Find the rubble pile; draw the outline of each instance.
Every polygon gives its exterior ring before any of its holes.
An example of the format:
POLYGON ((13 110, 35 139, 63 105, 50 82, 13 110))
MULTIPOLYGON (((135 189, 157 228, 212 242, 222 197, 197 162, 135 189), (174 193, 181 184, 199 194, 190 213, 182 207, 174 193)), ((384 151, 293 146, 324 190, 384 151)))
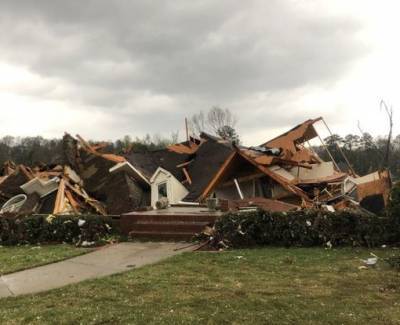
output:
POLYGON ((102 187, 113 177, 108 170, 119 162, 125 161, 124 157, 102 154, 97 151, 100 147, 92 147, 81 138, 76 139, 67 134, 63 137, 64 155, 62 163, 52 166, 43 165, 31 167, 16 165, 12 162, 6 162, 1 170, 0 183, 0 196, 1 214, 16 214, 20 215, 39 214, 51 214, 55 215, 70 214, 97 214, 102 215, 111 214, 106 209, 105 203, 94 197, 101 197, 102 187))
POLYGON ((106 211, 103 204, 89 196, 82 186, 82 181, 78 174, 67 165, 64 166, 58 165, 48 169, 34 168, 30 168, 23 165, 18 165, 13 172, 1 177, 0 190, 0 201, 2 205, 0 213, 7 213, 30 214, 34 213, 43 214, 72 214, 92 213, 105 215, 106 211))
POLYGON ((356 174, 348 160, 343 153, 344 160, 348 165, 346 170, 341 170, 315 129, 314 124, 324 120, 319 118, 304 122, 284 134, 257 147, 234 146, 230 155, 222 165, 201 195, 200 201, 212 196, 230 201, 239 200, 238 205, 243 207, 243 200, 247 200, 250 206, 258 206, 270 211, 290 210, 296 205, 298 209, 305 208, 315 208, 331 211, 342 210, 347 208, 364 210, 373 213, 378 213, 386 207, 389 201, 390 191, 392 185, 389 170, 381 170, 361 177, 356 174), (308 142, 315 138, 319 138, 323 147, 327 150, 333 161, 323 161, 308 142), (291 205, 282 208, 282 203, 291 205))
POLYGON ((357 175, 344 155, 343 159, 348 165, 346 170, 340 169, 314 127, 318 121, 326 124, 322 118, 308 120, 276 138, 255 147, 247 147, 204 133, 198 138, 189 136, 187 141, 157 151, 134 152, 121 156, 106 152, 107 143, 92 145, 78 135, 74 137, 66 133, 63 138, 63 156, 57 164, 33 166, 17 165, 10 161, 6 162, 0 170, 0 214, 10 213, 23 214, 83 214, 118 215, 139 209, 169 205, 185 205, 198 206, 211 198, 219 200, 221 209, 236 210, 258 207, 268 211, 289 211, 311 208, 330 211, 349 209, 360 209, 369 213, 380 213, 388 204, 391 186, 390 171, 380 170, 365 176, 357 175), (332 160, 323 162, 308 142, 318 137, 332 160), (160 201, 168 204, 159 205, 160 201))

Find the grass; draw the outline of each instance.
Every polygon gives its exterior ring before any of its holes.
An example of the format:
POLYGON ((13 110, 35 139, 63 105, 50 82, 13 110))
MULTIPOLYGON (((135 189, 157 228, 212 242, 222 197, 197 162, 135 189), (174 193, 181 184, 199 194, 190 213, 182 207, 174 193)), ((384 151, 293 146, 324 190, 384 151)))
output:
POLYGON ((62 245, 53 245, 33 246, 29 245, 23 246, 0 247, 0 275, 11 273, 18 271, 51 263, 86 253, 89 250, 85 248, 77 248, 71 245, 64 244, 62 245))
MULTIPOLYGON (((0 324, 219 324, 400 324, 400 278, 397 272, 390 269, 381 261, 376 268, 365 270, 357 268, 362 264, 359 259, 369 257, 370 250, 348 248, 335 250, 315 249, 294 249, 267 248, 250 250, 240 250, 217 253, 198 252, 179 255, 163 262, 102 279, 97 279, 36 295, 1 299, 0 304, 0 324)), ((392 249, 373 250, 380 258, 394 254, 392 249)))

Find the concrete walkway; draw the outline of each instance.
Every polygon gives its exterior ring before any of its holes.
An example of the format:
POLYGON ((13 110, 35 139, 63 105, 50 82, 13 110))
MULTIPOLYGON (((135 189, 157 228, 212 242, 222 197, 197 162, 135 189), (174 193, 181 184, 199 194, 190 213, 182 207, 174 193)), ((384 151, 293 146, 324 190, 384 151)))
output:
POLYGON ((189 249, 183 249, 175 251, 176 248, 182 248, 189 245, 186 243, 181 243, 152 242, 148 243, 121 243, 103 248, 90 253, 59 262, 11 274, 5 275, 0 277, 0 298, 41 292, 90 279, 106 276, 122 272, 148 264, 154 263, 188 250, 189 249))

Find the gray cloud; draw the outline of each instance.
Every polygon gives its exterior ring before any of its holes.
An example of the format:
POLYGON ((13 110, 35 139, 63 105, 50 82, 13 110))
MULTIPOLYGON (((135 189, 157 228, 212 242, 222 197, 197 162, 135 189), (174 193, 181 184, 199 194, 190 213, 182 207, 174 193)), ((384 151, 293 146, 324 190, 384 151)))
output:
MULTIPOLYGON (((245 108, 240 106, 259 94, 271 94, 271 100, 264 100, 264 104, 278 104, 255 114, 258 122, 250 123, 250 116, 243 119, 242 130, 246 131, 250 126, 265 127, 273 124, 278 118, 267 118, 265 113, 276 113, 276 108, 284 106, 283 99, 300 88, 318 86, 329 87, 342 77, 353 63, 370 50, 359 40, 358 34, 364 26, 353 17, 332 15, 327 11, 311 12, 295 1, 210 1, 127 1, 122 0, 62 1, 51 0, 29 1, 2 0, 0 4, 0 28, 9 32, 0 35, 0 60, 24 66, 44 78, 53 78, 59 86, 50 87, 47 93, 40 91, 40 96, 77 103, 110 113, 117 123, 131 124, 132 130, 147 128, 152 133, 157 127, 161 132, 175 129, 174 120, 215 105, 232 108, 239 115, 245 108), (154 123, 154 116, 162 117, 162 123, 158 120, 154 123)), ((300 111, 282 115, 287 122, 303 115, 300 111)))

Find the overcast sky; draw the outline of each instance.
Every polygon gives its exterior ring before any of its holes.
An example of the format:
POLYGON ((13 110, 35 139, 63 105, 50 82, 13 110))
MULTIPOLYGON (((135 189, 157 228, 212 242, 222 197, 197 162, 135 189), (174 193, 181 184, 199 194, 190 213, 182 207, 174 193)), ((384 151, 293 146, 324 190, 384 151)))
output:
POLYGON ((399 134, 400 99, 399 34, 400 26, 398 1, 306 0, 187 1, 77 0, 0 0, 0 106, 1 120, 0 135, 42 135, 46 137, 61 137, 65 130, 92 139, 115 139, 125 135, 142 136, 147 133, 167 135, 178 130, 184 137, 184 117, 216 105, 233 111, 238 119, 237 130, 246 144, 258 144, 309 118, 324 116, 335 133, 358 133, 357 119, 365 130, 377 135, 387 133, 387 123, 378 105, 382 98, 394 107, 396 128, 395 132, 399 134))

